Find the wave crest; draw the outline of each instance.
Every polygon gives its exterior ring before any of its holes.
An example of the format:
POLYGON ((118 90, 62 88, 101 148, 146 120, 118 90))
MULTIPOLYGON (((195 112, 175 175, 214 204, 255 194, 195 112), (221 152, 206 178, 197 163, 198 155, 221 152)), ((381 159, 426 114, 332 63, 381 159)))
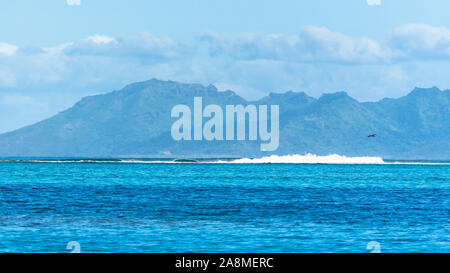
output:
POLYGON ((383 164, 385 163, 381 157, 349 157, 336 154, 333 154, 325 156, 320 156, 308 153, 309 154, 301 155, 297 154, 291 155, 279 156, 275 155, 259 158, 252 159, 248 158, 239 159, 231 161, 231 163, 250 164, 261 164, 276 163, 293 164, 383 164))

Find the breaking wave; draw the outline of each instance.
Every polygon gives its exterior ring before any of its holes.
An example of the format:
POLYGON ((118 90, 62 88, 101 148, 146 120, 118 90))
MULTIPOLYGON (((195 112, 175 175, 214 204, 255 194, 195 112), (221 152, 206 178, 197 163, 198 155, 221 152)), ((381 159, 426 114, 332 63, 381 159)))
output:
POLYGON ((124 164, 378 164, 401 165, 450 165, 450 161, 436 161, 424 160, 420 161, 400 160, 384 160, 380 157, 372 157, 368 156, 360 157, 351 157, 335 154, 323 156, 308 153, 303 155, 297 154, 279 156, 275 155, 258 158, 252 158, 230 159, 231 158, 215 159, 183 159, 157 158, 135 159, 130 158, 128 159, 123 158, 109 159, 0 159, 0 162, 17 162, 40 163, 95 163, 124 164))
POLYGON ((280 156, 274 155, 265 157, 252 159, 246 158, 234 160, 228 163, 253 164, 265 164, 272 163, 277 164, 281 163, 290 164, 386 164, 381 157, 349 157, 336 154, 333 154, 325 156, 320 156, 308 153, 304 155, 297 155, 299 154, 280 156))

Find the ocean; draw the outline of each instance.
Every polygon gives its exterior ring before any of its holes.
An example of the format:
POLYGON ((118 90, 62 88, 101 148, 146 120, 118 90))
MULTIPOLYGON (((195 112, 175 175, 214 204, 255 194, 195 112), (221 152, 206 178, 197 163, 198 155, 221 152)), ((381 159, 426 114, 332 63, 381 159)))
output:
POLYGON ((441 162, 386 162, 374 158, 344 159, 328 158, 329 162, 323 158, 296 160, 278 157, 271 160, 220 160, 212 162, 197 160, 174 161, 146 160, 6 160, 0 161, 0 252, 131 252, 302 252, 370 252, 374 243, 380 252, 450 252, 450 164, 441 162))

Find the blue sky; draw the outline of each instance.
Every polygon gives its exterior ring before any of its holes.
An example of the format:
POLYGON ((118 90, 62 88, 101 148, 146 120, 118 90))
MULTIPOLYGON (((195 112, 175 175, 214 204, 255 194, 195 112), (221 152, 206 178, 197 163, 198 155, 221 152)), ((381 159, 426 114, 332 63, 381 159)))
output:
POLYGON ((70 106, 83 96, 119 89, 128 83, 154 78, 216 85, 220 90, 231 89, 248 99, 260 98, 270 92, 303 91, 313 96, 344 90, 357 99, 365 101, 405 95, 416 86, 425 87, 437 86, 442 89, 450 88, 450 21, 450 1, 442 0, 419 1, 415 0, 320 0, 310 1, 288 0, 279 1, 259 0, 172 0, 160 1, 138 0, 0 0, 0 118, 0 132, 12 130, 46 118, 70 106))

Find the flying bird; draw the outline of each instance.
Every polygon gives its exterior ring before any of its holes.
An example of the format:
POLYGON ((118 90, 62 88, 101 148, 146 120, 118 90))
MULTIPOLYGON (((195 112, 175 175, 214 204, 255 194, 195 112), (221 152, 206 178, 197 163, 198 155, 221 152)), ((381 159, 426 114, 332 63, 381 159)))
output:
POLYGON ((376 137, 376 134, 372 134, 367 136, 368 138, 372 138, 376 137))

